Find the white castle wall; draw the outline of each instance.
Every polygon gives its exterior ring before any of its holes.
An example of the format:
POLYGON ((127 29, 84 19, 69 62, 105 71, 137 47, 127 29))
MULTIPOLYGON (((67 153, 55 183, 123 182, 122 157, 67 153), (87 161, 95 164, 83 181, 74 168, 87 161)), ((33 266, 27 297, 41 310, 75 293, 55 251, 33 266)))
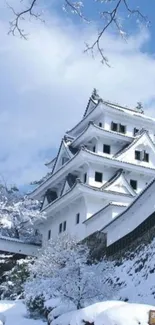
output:
POLYGON ((13 238, 0 237, 0 251, 8 252, 13 253, 25 255, 30 256, 36 256, 38 252, 39 246, 26 243, 23 242, 17 239, 13 238))
POLYGON ((49 215, 48 221, 43 226, 41 230, 43 237, 43 245, 45 245, 48 241, 48 231, 51 230, 51 237, 54 238, 59 235, 59 224, 64 222, 64 221, 68 222, 66 224, 66 232, 73 236, 74 236, 79 240, 84 238, 85 236, 85 226, 83 225, 83 221, 85 220, 87 212, 85 202, 83 198, 81 198, 76 201, 76 203, 69 202, 68 207, 66 208, 61 209, 61 212, 52 215, 51 218, 49 215), (80 213, 80 223, 76 225, 76 217, 77 213, 80 213))
POLYGON ((88 236, 94 232, 97 231, 101 230, 101 228, 102 228, 113 219, 126 208, 123 206, 108 206, 108 207, 104 209, 104 210, 97 213, 96 216, 91 217, 85 222, 86 230, 86 236, 88 236))
POLYGON ((155 210, 155 180, 154 183, 140 196, 132 206, 132 207, 128 209, 117 219, 103 230, 107 235, 107 246, 111 245, 112 244, 135 229, 138 226, 152 214, 155 210))

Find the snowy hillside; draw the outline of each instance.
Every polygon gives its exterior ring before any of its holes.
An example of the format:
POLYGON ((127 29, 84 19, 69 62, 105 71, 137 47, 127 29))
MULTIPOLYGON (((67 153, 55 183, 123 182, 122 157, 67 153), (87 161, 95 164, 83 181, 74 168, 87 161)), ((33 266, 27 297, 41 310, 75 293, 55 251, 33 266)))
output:
POLYGON ((126 257, 122 258, 121 257, 117 260, 115 268, 116 274, 114 282, 117 285, 119 292, 117 299, 138 303, 155 304, 155 261, 154 257, 155 253, 155 239, 153 239, 155 230, 153 227, 150 232, 145 234, 143 237, 138 239, 140 245, 136 246, 132 245, 131 251, 126 252, 126 257))

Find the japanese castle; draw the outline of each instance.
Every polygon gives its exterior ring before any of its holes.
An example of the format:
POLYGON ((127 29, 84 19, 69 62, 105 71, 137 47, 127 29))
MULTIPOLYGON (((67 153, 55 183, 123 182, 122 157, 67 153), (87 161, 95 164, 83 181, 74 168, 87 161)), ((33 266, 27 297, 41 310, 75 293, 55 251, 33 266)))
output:
MULTIPOLYGON (((98 95, 96 90, 94 90, 89 100, 83 116, 79 123, 70 130, 66 132, 62 140, 56 157, 51 161, 46 164, 51 174, 31 193, 31 198, 42 201, 42 210, 47 216, 46 220, 38 225, 43 237, 43 244, 53 237, 65 232, 77 237, 79 241, 99 231, 103 231, 108 234, 108 246, 117 241, 122 237, 131 232, 148 217, 148 212, 149 208, 146 204, 147 199, 143 198, 143 203, 145 200, 145 208, 142 204, 141 197, 154 182, 155 174, 155 120, 145 115, 142 109, 142 105, 138 104, 136 108, 130 108, 102 100, 98 95), (141 206, 142 211, 138 213, 141 206)), ((153 210, 154 207, 155 197, 152 201, 153 210)), ((149 189, 147 192, 149 197, 149 189)))

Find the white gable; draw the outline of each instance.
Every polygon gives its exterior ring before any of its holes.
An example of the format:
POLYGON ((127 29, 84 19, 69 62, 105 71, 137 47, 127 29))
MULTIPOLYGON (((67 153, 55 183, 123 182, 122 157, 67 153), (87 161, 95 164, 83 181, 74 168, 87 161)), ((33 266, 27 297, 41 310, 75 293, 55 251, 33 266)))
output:
POLYGON ((155 167, 155 146, 148 134, 149 133, 145 132, 140 136, 136 138, 132 143, 119 153, 115 155, 115 159, 116 157, 117 159, 125 162, 136 163, 140 165, 143 165, 147 167, 155 167), (140 152, 144 151, 149 154, 149 160, 148 162, 135 160, 135 151, 140 151, 140 152))
POLYGON ((55 172, 69 160, 72 156, 71 152, 69 150, 67 145, 64 140, 62 140, 59 150, 55 163, 53 168, 53 172, 55 172))
POLYGON ((107 181, 107 186, 105 183, 104 190, 117 192, 134 196, 136 195, 135 191, 134 191, 128 182, 123 174, 123 173, 118 174, 118 177, 115 178, 114 180, 115 181, 109 182, 109 186, 107 181))
POLYGON ((88 115, 96 106, 98 104, 96 102, 91 99, 93 98, 90 98, 90 99, 87 106, 84 116, 88 115))
POLYGON ((70 187, 66 179, 63 189, 62 190, 61 196, 62 195, 63 195, 69 191, 70 189, 70 187))

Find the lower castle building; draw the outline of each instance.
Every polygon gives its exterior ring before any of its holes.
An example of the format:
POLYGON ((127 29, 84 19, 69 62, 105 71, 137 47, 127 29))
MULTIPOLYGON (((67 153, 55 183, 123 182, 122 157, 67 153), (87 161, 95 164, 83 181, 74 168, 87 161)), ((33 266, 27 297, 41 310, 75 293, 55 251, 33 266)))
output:
MULTIPOLYGON (((155 120, 145 115, 140 105, 133 109, 102 100, 95 90, 89 100, 81 121, 65 134, 62 140, 56 157, 45 165, 49 168, 50 175, 29 195, 34 199, 42 200, 42 211, 46 212, 47 218, 43 223, 37 223, 43 237, 43 244, 46 244, 51 237, 53 238, 59 234, 67 232, 81 240, 99 231, 101 231, 107 234, 107 244, 109 247, 119 240, 133 231, 133 228, 138 227, 147 217, 149 207, 144 209, 141 201, 146 195, 151 195, 149 188, 154 185, 155 171, 155 120)), ((153 201, 155 197, 152 197, 152 206, 154 206, 153 201)))

